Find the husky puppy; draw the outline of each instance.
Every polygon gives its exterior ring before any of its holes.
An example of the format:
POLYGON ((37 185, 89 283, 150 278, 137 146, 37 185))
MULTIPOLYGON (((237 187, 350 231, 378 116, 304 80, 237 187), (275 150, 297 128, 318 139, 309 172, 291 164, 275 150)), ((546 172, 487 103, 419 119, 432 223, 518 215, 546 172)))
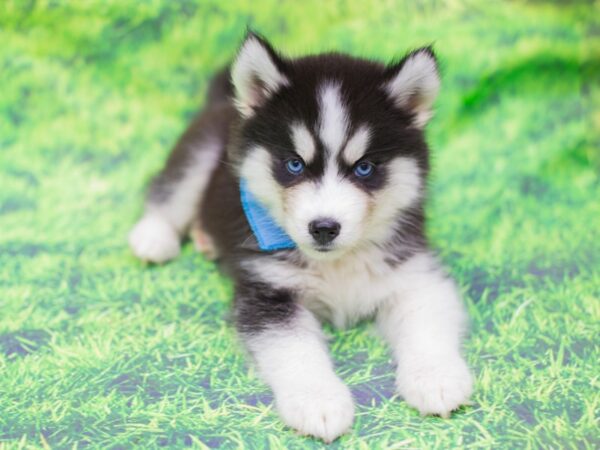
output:
POLYGON ((437 62, 431 47, 411 51, 401 61, 388 65, 335 53, 297 58, 283 57, 262 36, 249 32, 231 66, 212 80, 204 110, 178 141, 165 166, 151 185, 144 215, 128 236, 133 253, 143 260, 162 263, 178 255, 182 238, 189 232, 198 248, 219 261, 235 283, 234 319, 240 335, 254 359, 261 376, 273 391, 278 412, 287 426, 329 442, 350 429, 355 409, 350 391, 334 371, 320 323, 324 319, 341 328, 373 316, 397 363, 396 380, 398 393, 421 413, 448 417, 450 412, 469 401, 473 379, 461 353, 461 342, 466 326, 466 312, 455 286, 428 247, 424 231, 424 206, 428 168, 428 150, 423 130, 430 117, 440 83, 437 62))

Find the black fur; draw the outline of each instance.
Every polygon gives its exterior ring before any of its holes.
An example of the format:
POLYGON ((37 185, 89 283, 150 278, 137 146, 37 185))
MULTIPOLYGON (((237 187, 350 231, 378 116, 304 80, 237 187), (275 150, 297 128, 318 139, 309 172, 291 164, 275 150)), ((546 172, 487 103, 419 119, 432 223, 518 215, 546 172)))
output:
POLYGON ((241 333, 248 334, 255 334, 274 324, 279 325, 284 324, 292 319, 298 307, 295 301, 295 295, 291 290, 275 289, 264 283, 258 283, 247 279, 243 284, 239 284, 236 291, 235 300, 236 306, 235 315, 235 321, 238 329, 241 333))

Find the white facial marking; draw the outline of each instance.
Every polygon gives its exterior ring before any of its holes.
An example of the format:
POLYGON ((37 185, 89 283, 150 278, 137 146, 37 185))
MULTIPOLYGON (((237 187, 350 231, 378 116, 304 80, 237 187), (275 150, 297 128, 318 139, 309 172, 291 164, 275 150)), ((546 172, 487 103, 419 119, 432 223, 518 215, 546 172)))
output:
POLYGON ((278 70, 269 53, 260 41, 253 37, 249 37, 243 45, 232 67, 231 74, 231 78, 236 91, 236 105, 242 114, 246 117, 250 117, 253 113, 253 108, 257 106, 262 101, 264 96, 276 92, 280 87, 289 83, 286 77, 278 70))
POLYGON ((248 188, 256 197, 261 202, 268 208, 275 221, 281 225, 284 217, 281 201, 282 188, 273 177, 271 169, 272 165, 272 158, 268 151, 263 147, 257 146, 248 151, 248 156, 245 157, 240 169, 240 177, 246 180, 248 184, 248 188))
POLYGON ((417 52, 408 58, 394 79, 389 82, 385 87, 388 93, 395 101, 399 107, 412 109, 416 114, 414 125, 419 128, 423 127, 432 116, 431 108, 440 88, 440 80, 436 64, 434 59, 429 53, 423 52, 417 52))
POLYGON ((370 130, 364 125, 359 127, 352 137, 350 138, 345 147, 343 153, 343 157, 346 163, 352 165, 358 161, 365 153, 369 144, 370 134, 370 130))
POLYGON ((291 130, 292 132, 292 140, 294 144, 294 150, 307 164, 311 163, 314 158, 316 150, 314 140, 311 134, 305 125, 300 123, 292 124, 291 130))
POLYGON ((369 199, 367 194, 339 174, 335 163, 329 162, 323 177, 317 182, 307 181, 289 189, 286 196, 285 228, 300 248, 312 256, 319 258, 328 258, 336 256, 335 250, 351 247, 362 236, 364 224, 367 214, 369 199), (321 218, 333 219, 341 225, 340 233, 333 242, 332 251, 324 253, 313 250, 314 240, 309 231, 309 222, 321 218))
POLYGON ((368 220, 367 229, 368 238, 375 242, 384 242, 394 231, 393 223, 400 217, 399 212, 413 205, 423 195, 423 185, 419 168, 415 160, 411 158, 399 157, 387 164, 389 177, 386 187, 374 194, 374 207, 368 220))
POLYGON ((319 131, 319 136, 331 154, 334 155, 338 153, 346 137, 348 128, 348 117, 345 105, 343 104, 340 85, 332 82, 329 82, 322 85, 319 91, 320 118, 319 131))

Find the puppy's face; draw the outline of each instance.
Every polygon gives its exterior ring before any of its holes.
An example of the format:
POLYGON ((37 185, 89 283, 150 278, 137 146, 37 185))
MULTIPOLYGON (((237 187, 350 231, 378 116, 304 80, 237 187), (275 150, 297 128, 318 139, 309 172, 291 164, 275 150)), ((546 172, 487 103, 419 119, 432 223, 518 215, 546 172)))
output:
POLYGON ((431 49, 422 49, 411 53, 399 63, 389 66, 334 54, 291 60, 281 58, 262 38, 249 34, 232 68, 232 79, 236 92, 236 104, 243 118, 239 137, 241 154, 236 155, 240 168, 240 176, 246 180, 250 189, 306 255, 320 259, 331 259, 370 243, 383 244, 393 233, 403 211, 420 201, 427 169, 427 149, 423 139, 422 128, 430 117, 431 106, 439 87, 437 68, 431 49))

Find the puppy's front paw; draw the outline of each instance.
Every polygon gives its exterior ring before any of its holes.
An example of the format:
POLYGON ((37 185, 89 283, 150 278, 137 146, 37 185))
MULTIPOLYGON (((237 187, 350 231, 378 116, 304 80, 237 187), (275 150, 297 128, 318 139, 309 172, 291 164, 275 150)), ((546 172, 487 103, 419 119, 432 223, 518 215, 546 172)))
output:
POLYGON ((328 382, 319 381, 302 387, 289 387, 276 395, 276 405, 282 420, 289 426, 297 430, 302 434, 317 437, 328 443, 332 441, 349 430, 353 422, 354 412, 354 406, 350 390, 339 379, 335 378, 328 382))
POLYGON ((180 244, 178 234, 168 222, 158 215, 146 215, 134 226, 129 235, 129 244, 135 256, 142 260, 157 263, 165 262, 177 256, 180 251, 180 244))
POLYGON ((457 357, 444 361, 433 361, 429 363, 413 363, 406 367, 399 367, 397 377, 397 385, 398 391, 409 405, 415 407, 422 415, 439 415, 445 418, 449 417, 451 412, 464 404, 468 404, 473 388, 473 378, 463 358, 457 357))

